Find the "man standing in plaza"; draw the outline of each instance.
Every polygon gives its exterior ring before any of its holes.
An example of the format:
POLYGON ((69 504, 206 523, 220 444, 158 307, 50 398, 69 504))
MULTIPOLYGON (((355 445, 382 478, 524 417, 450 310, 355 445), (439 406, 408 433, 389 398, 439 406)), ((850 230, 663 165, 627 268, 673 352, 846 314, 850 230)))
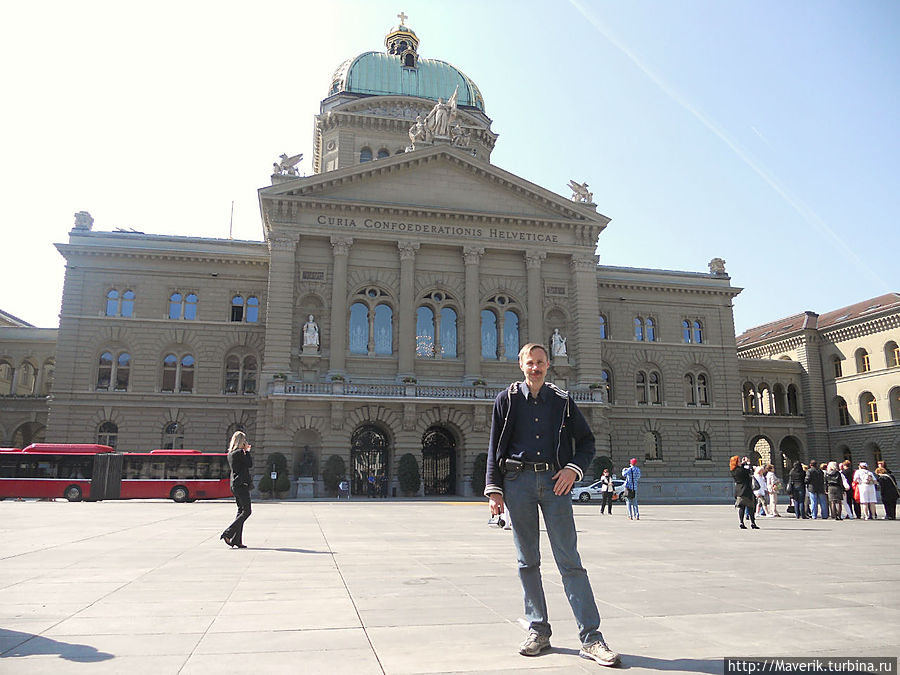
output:
POLYGON ((580 656, 592 659, 601 665, 612 666, 619 663, 619 655, 609 649, 599 629, 600 618, 588 577, 577 550, 577 539, 570 491, 575 481, 582 478, 595 452, 594 437, 584 417, 568 393, 544 381, 550 361, 546 347, 529 342, 519 351, 519 365, 525 376, 524 382, 514 382, 497 396, 494 403, 484 494, 490 499, 491 515, 497 515, 508 509, 515 524, 513 531, 529 633, 518 651, 522 655, 535 656, 550 647, 551 628, 541 579, 539 507, 542 514, 554 557, 561 574, 565 592, 578 625, 581 644, 580 656))

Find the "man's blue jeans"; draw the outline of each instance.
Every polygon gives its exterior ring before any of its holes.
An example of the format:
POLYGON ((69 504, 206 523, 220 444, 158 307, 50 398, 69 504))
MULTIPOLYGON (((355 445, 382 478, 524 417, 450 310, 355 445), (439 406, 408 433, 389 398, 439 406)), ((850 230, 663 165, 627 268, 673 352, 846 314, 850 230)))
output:
POLYGON ((628 515, 630 518, 639 519, 639 514, 638 501, 637 490, 634 491, 634 497, 629 499, 627 496, 627 489, 623 494, 625 496, 628 515))
POLYGON ((810 503, 810 509, 813 519, 818 519, 818 514, 821 514, 821 518, 826 519, 828 518, 827 505, 827 498, 826 494, 809 491, 810 503))
POLYGON ((558 496, 553 493, 553 471, 535 471, 507 472, 504 483, 504 500, 513 520, 513 534, 517 555, 520 580, 523 588, 525 614, 530 629, 549 637, 551 630, 541 576, 539 507, 542 513, 552 552, 561 576, 565 592, 577 623, 582 644, 587 645, 603 639, 599 630, 600 618, 588 577, 577 551, 577 539, 570 493, 558 496))

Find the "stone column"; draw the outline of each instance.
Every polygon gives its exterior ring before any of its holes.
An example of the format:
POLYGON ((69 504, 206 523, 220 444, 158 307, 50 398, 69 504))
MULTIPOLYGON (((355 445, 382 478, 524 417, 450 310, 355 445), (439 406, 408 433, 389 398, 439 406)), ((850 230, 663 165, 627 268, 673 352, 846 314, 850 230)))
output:
POLYGON ((294 339, 292 334, 294 303, 295 264, 298 235, 294 234, 278 233, 271 236, 267 242, 270 252, 266 315, 265 320, 265 350, 263 362, 264 377, 281 372, 290 372, 291 347, 294 339))
POLYGON ((330 372, 344 374, 346 361, 346 348, 348 336, 347 280, 349 251, 353 241, 352 237, 332 236, 330 240, 332 245, 334 259, 333 263, 332 284, 330 352, 330 372))
POLYGON ((480 260, 484 253, 484 247, 467 246, 463 248, 465 267, 465 379, 469 381, 480 378, 481 348, 480 325, 480 260))
POLYGON ((597 283, 596 255, 572 255, 570 265, 575 293, 574 315, 572 326, 575 350, 572 349, 573 340, 569 337, 567 344, 569 354, 575 353, 577 369, 576 381, 579 386, 586 386, 594 382, 599 382, 602 369, 601 348, 602 342, 599 329, 599 307, 597 283))
POLYGON ((416 344, 416 322, 415 281, 415 255, 420 246, 420 242, 397 242, 400 258, 400 280, 398 330, 399 330, 398 342, 399 360, 398 358, 399 377, 414 376, 414 363, 416 344))
POLYGON ((805 417, 807 428, 806 439, 809 445, 805 457, 801 455, 801 460, 807 461, 811 458, 827 456, 830 451, 827 430, 827 409, 824 391, 823 367, 820 350, 821 339, 816 329, 804 329, 803 339, 798 348, 798 360, 803 366, 804 372, 798 398, 802 408, 798 412, 805 417))
POLYGON ((527 335, 523 343, 537 343, 544 344, 547 338, 544 331, 543 312, 543 291, 541 283, 541 265, 546 256, 546 252, 530 250, 525 252, 525 259, 527 274, 527 335))

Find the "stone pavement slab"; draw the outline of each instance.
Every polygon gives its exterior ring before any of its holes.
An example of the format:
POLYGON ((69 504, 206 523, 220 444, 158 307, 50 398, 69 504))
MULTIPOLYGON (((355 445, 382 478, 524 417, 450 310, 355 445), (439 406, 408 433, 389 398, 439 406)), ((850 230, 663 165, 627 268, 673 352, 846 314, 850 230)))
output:
MULTIPOLYGON (((607 670, 578 657, 577 632, 545 539, 544 583, 554 629, 553 649, 536 658, 519 657, 515 649, 523 637, 522 606, 511 533, 488 526, 486 502, 422 500, 256 502, 245 532, 246 550, 228 549, 217 536, 234 515, 230 502, 0 502, 0 673, 122 673, 185 674, 267 672, 334 673, 595 673, 607 670)), ((602 630, 628 672, 722 673, 724 656, 897 656, 900 651, 900 531, 897 522, 760 519, 761 530, 738 530, 735 510, 728 506, 644 506, 641 521, 628 521, 623 512, 601 516, 596 505, 575 505, 580 547, 603 618, 602 630)))

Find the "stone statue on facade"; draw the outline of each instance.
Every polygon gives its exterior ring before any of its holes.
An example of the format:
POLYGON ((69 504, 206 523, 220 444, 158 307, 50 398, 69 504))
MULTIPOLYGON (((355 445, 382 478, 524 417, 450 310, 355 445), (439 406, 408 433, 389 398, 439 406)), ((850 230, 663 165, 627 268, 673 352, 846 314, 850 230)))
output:
POLYGON ((467 129, 458 124, 455 124, 450 131, 451 137, 451 145, 459 147, 468 147, 470 141, 471 129, 467 129))
POLYGON ((572 191, 571 200, 577 202, 591 204, 593 203, 593 193, 588 190, 588 185, 586 182, 582 184, 570 179, 568 186, 572 191))
POLYGON ((298 477, 311 477, 315 478, 317 474, 316 467, 315 457, 308 445, 305 446, 299 463, 298 472, 298 477))
POLYGON ((422 119, 421 115, 416 115, 416 121, 409 129, 409 136, 411 143, 411 148, 416 150, 416 144, 422 142, 426 141, 428 131, 426 126, 422 119))
POLYGON ((307 351, 308 347, 317 349, 320 343, 318 326, 314 319, 314 315, 308 315, 308 320, 304 325, 302 330, 304 351, 307 351))
POLYGON ((296 166, 304 158, 302 153, 289 157, 285 152, 280 155, 280 162, 273 163, 273 175, 299 176, 299 171, 296 166))
POLYGON ((441 97, 426 117, 425 122, 426 127, 433 137, 450 138, 451 123, 455 120, 457 113, 458 86, 446 104, 441 97))
POLYGON ((90 213, 86 211, 80 211, 75 214, 75 222, 74 229, 91 231, 94 221, 94 220, 90 213))
POLYGON ((721 258, 717 257, 710 260, 709 265, 710 274, 718 276, 726 276, 727 274, 725 267, 725 260, 721 258))
POLYGON ((566 345, 567 339, 560 334, 558 328, 555 328, 552 336, 551 337, 551 355, 554 357, 563 357, 567 356, 567 347, 566 345))

